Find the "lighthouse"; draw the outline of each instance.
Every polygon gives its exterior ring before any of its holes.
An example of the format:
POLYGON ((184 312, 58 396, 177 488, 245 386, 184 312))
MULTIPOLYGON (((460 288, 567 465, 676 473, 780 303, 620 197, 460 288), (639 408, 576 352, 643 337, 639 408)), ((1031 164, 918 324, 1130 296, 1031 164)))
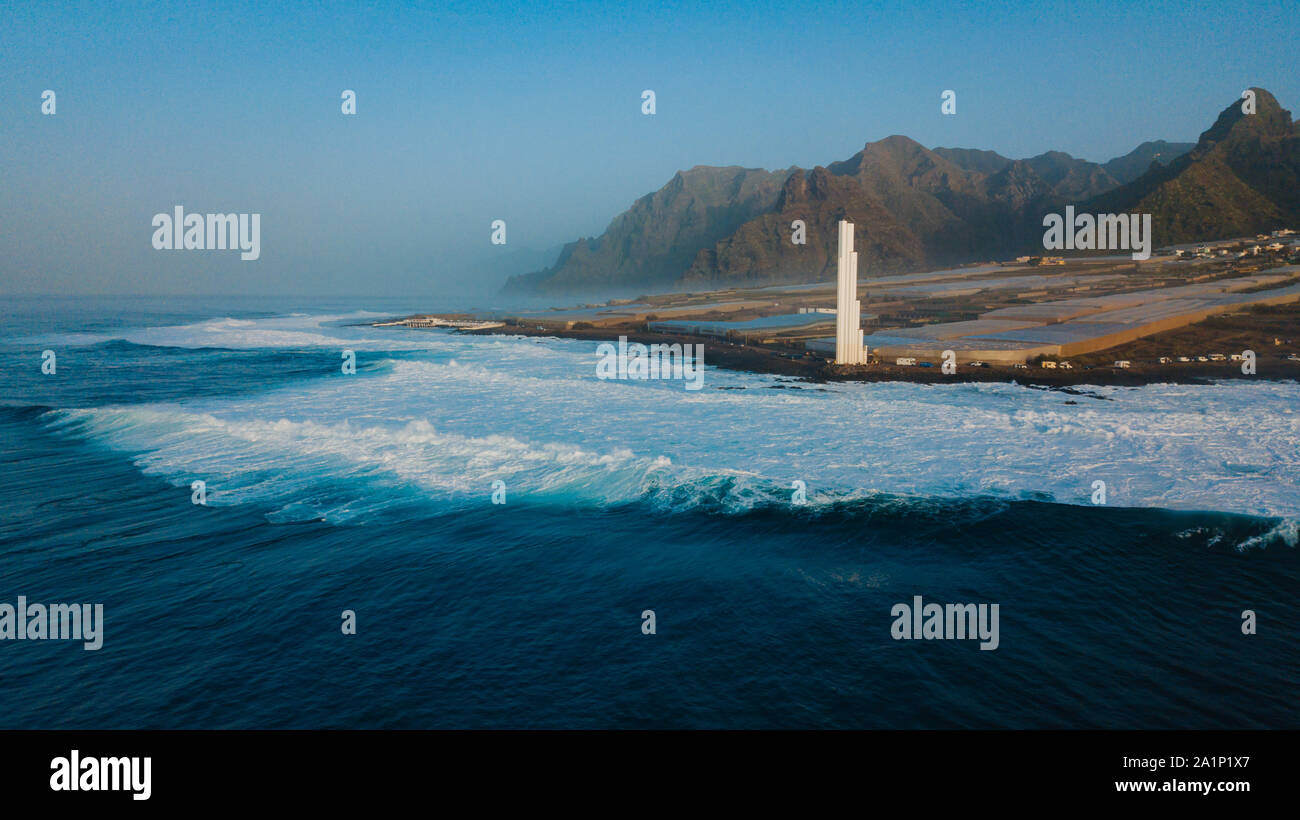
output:
POLYGON ((837 325, 835 363, 853 365, 866 364, 862 330, 860 326, 860 303, 857 298, 857 254, 854 250, 853 224, 842 219, 838 224, 837 296, 837 325))

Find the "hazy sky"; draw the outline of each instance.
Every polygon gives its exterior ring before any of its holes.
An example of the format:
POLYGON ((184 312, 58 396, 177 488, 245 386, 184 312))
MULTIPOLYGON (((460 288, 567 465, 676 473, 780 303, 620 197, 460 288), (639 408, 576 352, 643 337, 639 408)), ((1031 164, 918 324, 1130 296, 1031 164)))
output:
POLYGON ((496 290, 501 276, 484 272, 483 260, 598 234, 616 214, 684 169, 700 164, 777 168, 821 165, 851 156, 866 142, 901 133, 926 145, 983 148, 1020 158, 1055 149, 1098 162, 1125 153, 1146 139, 1193 140, 1247 85, 1267 88, 1290 110, 1300 109, 1299 35, 1294 3, 1091 3, 813 2, 620 5, 609 3, 470 3, 399 9, 396 4, 94 4, 4 1, 0 25, 0 293, 394 294, 462 296, 496 290), (261 259, 244 263, 237 252, 157 251, 151 245, 153 215, 180 204, 189 211, 261 213, 261 259), (507 246, 489 244, 493 219, 507 220, 507 246), (957 91, 957 116, 940 114, 942 90, 957 91), (357 115, 340 113, 343 88, 357 91, 357 115), (40 114, 44 89, 57 92, 57 114, 40 114), (641 114, 642 90, 656 91, 657 114, 641 114))

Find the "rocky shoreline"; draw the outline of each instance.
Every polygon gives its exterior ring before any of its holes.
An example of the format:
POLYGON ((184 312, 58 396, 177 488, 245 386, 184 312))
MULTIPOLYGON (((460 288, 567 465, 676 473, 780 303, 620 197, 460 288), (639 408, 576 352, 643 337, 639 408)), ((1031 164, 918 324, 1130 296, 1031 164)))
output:
POLYGON ((1162 365, 1134 360, 1128 369, 1105 365, 1083 364, 1069 370, 1041 368, 1035 364, 1023 369, 1005 365, 974 367, 962 364, 954 374, 944 374, 939 367, 901 366, 890 363, 876 363, 863 366, 839 366, 827 363, 823 357, 776 349, 731 343, 722 340, 617 328, 545 329, 521 325, 509 325, 492 329, 460 331, 464 333, 581 339, 596 342, 617 342, 620 336, 644 344, 673 344, 704 343, 704 364, 739 371, 797 377, 814 383, 841 382, 909 382, 925 384, 941 384, 1001 382, 1055 388, 1082 386, 1139 386, 1158 383, 1205 384, 1224 379, 1300 380, 1300 363, 1272 357, 1272 351, 1262 351, 1257 375, 1245 375, 1237 362, 1193 362, 1162 365))

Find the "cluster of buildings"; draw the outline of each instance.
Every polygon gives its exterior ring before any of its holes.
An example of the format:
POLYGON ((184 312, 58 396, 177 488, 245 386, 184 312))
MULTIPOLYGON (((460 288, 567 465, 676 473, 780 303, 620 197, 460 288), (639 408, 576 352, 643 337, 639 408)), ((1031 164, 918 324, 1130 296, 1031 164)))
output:
POLYGON ((1287 228, 1273 231, 1269 234, 1257 234, 1253 239, 1247 238, 1233 239, 1215 243, 1203 243, 1193 246, 1176 246, 1164 249, 1159 254, 1172 256, 1182 259, 1198 259, 1229 258, 1244 259, 1265 254, 1280 255, 1300 262, 1300 238, 1296 238, 1297 231, 1287 228))

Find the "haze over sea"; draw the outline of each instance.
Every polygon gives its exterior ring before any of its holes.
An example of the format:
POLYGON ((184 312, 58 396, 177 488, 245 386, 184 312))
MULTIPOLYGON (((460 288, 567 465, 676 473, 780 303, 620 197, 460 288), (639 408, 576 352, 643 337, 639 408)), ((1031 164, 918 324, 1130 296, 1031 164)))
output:
POLYGON ((1268 381, 1051 391, 1015 385, 815 384, 710 368, 698 393, 678 382, 598 381, 595 342, 368 327, 366 321, 438 306, 397 301, 222 299, 6 299, 0 318, 0 601, 103 602, 104 648, 93 652, 63 641, 0 641, 3 728, 560 727, 1300 727, 1293 683, 1300 668, 1297 537, 1300 505, 1300 384, 1268 381), (1001 641, 995 652, 966 641, 893 641, 890 608, 917 595, 929 601, 1001 604, 1001 641), (340 612, 356 611, 358 635, 340 634, 340 612), (357 351, 357 374, 340 373, 341 350, 357 351), (57 351, 57 374, 41 375, 42 350, 57 351), (207 506, 190 503, 193 480, 207 482, 207 506), (1244 609, 1258 613, 1258 635, 1241 634, 1244 609), (1107 482, 1107 505, 1090 503, 1094 480, 1107 482), (641 634, 644 609, 656 611, 657 635, 641 634), (807 483, 807 505, 791 504, 793 482, 807 483), (495 480, 506 483, 507 504, 490 503, 495 480))

